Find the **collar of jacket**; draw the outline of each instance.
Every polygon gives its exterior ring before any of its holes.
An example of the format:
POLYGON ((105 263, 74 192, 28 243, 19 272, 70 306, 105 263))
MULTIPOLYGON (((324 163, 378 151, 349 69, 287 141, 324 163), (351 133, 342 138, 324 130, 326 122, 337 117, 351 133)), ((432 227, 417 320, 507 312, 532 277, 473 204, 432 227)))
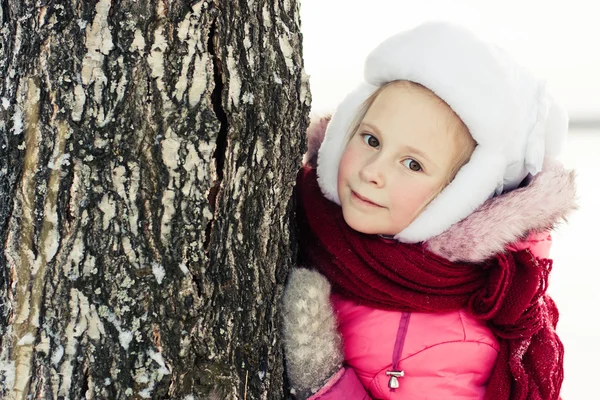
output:
MULTIPOLYGON (((576 203, 575 172, 564 168, 557 160, 545 159, 541 172, 534 176, 527 185, 495 197, 488 200, 467 217, 455 224, 439 235, 429 239, 426 243, 429 250, 451 261, 481 262, 502 251, 510 244, 523 240, 531 233, 550 231, 563 221, 577 208, 576 203)), ((307 132, 308 150, 304 157, 304 163, 316 168, 318 151, 324 137, 330 115, 312 120, 307 132)))

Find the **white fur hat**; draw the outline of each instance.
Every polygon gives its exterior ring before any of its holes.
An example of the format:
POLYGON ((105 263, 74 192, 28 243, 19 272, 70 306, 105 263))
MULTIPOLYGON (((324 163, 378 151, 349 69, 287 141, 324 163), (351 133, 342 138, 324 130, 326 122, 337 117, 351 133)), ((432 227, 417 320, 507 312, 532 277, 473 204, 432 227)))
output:
POLYGON ((438 235, 470 214, 493 195, 516 188, 528 174, 535 175, 541 170, 544 157, 556 157, 564 145, 568 128, 568 117, 565 110, 546 92, 544 83, 536 79, 498 47, 483 41, 464 28, 444 22, 430 22, 390 37, 371 52, 366 61, 364 75, 365 80, 340 103, 329 124, 318 157, 318 181, 322 192, 330 200, 340 204, 337 189, 338 168, 352 122, 364 101, 380 86, 393 80, 409 80, 425 86, 446 102, 464 122, 477 144, 469 162, 461 168, 455 178, 423 211, 409 226, 395 236, 398 241, 408 243, 421 242, 438 235))

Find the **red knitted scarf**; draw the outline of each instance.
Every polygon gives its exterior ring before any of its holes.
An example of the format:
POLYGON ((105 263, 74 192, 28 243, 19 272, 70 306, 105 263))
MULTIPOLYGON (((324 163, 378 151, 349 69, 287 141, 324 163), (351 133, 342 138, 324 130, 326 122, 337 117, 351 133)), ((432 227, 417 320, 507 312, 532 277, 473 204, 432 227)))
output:
POLYGON ((366 235, 353 230, 345 223, 340 206, 326 199, 321 193, 316 178, 316 169, 303 168, 298 175, 297 187, 298 205, 297 217, 302 264, 316 268, 330 280, 333 290, 362 304, 383 309, 420 312, 440 312, 466 308, 472 315, 487 322, 500 342, 500 353, 486 392, 486 400, 558 400, 563 377, 563 346, 554 329, 558 319, 558 311, 552 299, 545 294, 552 261, 547 259, 537 259, 528 250, 501 253, 481 264, 453 263, 428 251, 422 244, 405 244, 383 240, 375 235, 366 235))

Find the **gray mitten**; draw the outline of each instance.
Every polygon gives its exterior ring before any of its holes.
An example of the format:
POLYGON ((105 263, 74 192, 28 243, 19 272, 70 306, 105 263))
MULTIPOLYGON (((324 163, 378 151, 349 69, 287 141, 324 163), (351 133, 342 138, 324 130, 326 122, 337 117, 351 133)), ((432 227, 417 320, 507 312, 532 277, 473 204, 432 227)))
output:
POLYGON ((283 298, 283 330, 288 376, 296 397, 303 399, 318 391, 341 367, 344 359, 341 343, 341 337, 337 330, 336 320, 330 300, 330 285, 324 276, 315 271, 301 268, 294 268, 291 272, 283 298))

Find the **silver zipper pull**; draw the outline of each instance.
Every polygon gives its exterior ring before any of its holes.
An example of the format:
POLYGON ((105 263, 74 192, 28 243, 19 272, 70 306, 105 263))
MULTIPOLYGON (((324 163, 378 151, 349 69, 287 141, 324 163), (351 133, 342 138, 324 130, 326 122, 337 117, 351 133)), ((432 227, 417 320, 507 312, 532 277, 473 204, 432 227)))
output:
POLYGON ((404 371, 386 371, 386 375, 391 377, 388 383, 388 387, 391 389, 395 389, 399 388, 399 384, 398 377, 403 377, 404 375, 404 371))

